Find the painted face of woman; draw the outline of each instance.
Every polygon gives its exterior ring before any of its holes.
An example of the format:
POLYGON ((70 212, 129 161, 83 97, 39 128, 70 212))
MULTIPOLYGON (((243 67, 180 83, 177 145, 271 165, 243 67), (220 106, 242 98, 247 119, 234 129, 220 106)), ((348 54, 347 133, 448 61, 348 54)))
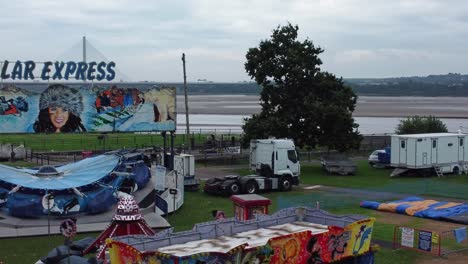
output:
POLYGON ((50 119, 52 123, 55 127, 56 128, 56 132, 60 132, 62 127, 66 124, 69 118, 69 112, 63 108, 61 107, 49 107, 49 113, 50 119))

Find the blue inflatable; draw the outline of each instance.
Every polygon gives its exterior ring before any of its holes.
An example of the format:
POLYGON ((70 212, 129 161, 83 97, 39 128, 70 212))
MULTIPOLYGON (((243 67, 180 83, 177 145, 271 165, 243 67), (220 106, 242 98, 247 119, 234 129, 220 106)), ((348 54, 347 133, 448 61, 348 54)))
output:
POLYGON ((448 202, 424 199, 419 197, 410 197, 400 200, 385 202, 367 201, 363 201, 359 204, 362 207, 376 210, 385 211, 408 215, 418 217, 449 221, 464 224, 468 224, 468 205, 463 203, 448 202))

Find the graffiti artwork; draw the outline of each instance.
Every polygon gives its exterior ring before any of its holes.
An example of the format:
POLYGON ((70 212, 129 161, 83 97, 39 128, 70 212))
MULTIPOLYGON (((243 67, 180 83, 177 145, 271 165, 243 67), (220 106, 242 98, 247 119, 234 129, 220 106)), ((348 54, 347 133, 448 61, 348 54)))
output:
POLYGON ((310 237, 310 232, 306 232, 298 233, 281 237, 271 239, 270 244, 274 251, 274 255, 271 259, 270 263, 279 264, 283 264, 304 263, 307 258, 306 250, 305 246, 310 237))
POLYGON ((243 252, 241 261, 236 263, 245 264, 264 264, 271 263, 271 256, 272 258, 274 252, 272 248, 271 249, 271 245, 268 244, 264 246, 248 250, 246 250, 243 252))
POLYGON ((329 226, 329 232, 311 236, 307 246, 307 251, 309 255, 309 260, 305 263, 327 263, 349 257, 363 254, 369 250, 373 226, 375 219, 370 217, 369 219, 358 221, 349 225, 344 228, 333 226, 329 226))
POLYGON ((176 98, 175 87, 164 87, 160 88, 149 85, 138 85, 138 89, 130 84, 113 84, 86 86, 82 84, 51 84, 31 83, 29 84, 2 84, 0 91, 0 133, 45 133, 68 132, 103 132, 126 131, 174 131, 176 127, 176 98))

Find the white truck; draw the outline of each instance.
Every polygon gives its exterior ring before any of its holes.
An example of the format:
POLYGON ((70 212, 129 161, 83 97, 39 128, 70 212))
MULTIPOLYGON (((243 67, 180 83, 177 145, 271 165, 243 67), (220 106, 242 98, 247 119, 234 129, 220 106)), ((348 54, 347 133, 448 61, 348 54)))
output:
POLYGON ((241 176, 226 176, 222 179, 218 178, 210 179, 206 182, 204 188, 205 192, 217 194, 232 195, 242 193, 252 194, 261 191, 269 191, 276 190, 287 191, 291 190, 292 186, 299 185, 300 165, 293 140, 287 139, 262 139, 260 140, 252 140, 250 143, 250 166, 251 170, 255 171, 256 175, 241 176))
POLYGON ((428 133, 424 134, 418 134, 396 135, 391 135, 391 155, 390 160, 391 166, 397 168, 390 176, 395 176, 408 170, 416 170, 423 174, 429 174, 434 170, 439 177, 445 173, 451 173, 458 174, 462 172, 467 172, 468 166, 468 148, 465 148, 465 143, 467 143, 468 135, 459 133, 428 133))

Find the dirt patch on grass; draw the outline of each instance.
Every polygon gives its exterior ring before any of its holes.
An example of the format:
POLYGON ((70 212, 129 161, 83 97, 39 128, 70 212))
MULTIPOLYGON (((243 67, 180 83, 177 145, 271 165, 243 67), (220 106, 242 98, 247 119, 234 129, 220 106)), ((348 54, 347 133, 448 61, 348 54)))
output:
POLYGON ((417 261, 416 260, 416 264, 464 264, 468 263, 468 257, 467 253, 461 254, 463 253, 455 253, 442 257, 433 257, 429 256, 422 258, 417 261))
POLYGON ((464 227, 464 225, 455 223, 446 222, 442 221, 438 221, 429 219, 424 219, 423 229, 429 230, 431 231, 440 232, 449 231, 460 227, 464 227))
POLYGON ((421 218, 394 213, 388 212, 376 211, 375 214, 378 220, 376 221, 387 224, 399 225, 403 226, 408 225, 412 227, 426 230, 436 232, 442 232, 452 230, 463 226, 465 225, 454 223, 429 219, 421 218))
MULTIPOLYGON (((438 221, 430 219, 418 218, 410 216, 387 212, 376 211, 375 216, 377 217, 377 221, 382 223, 395 225, 412 227, 429 231, 441 233, 441 232, 448 231, 464 226, 464 225, 442 221, 438 221)), ((434 264, 462 264, 468 263, 468 250, 461 252, 448 254, 443 257, 439 257, 425 254, 420 252, 421 256, 416 262, 416 264, 425 264, 429 263, 434 264)))
POLYGON ((376 214, 377 221, 382 223, 396 225, 403 225, 401 226, 407 225, 411 223, 413 219, 413 217, 408 216, 389 212, 377 211, 374 212, 375 216, 376 214))

